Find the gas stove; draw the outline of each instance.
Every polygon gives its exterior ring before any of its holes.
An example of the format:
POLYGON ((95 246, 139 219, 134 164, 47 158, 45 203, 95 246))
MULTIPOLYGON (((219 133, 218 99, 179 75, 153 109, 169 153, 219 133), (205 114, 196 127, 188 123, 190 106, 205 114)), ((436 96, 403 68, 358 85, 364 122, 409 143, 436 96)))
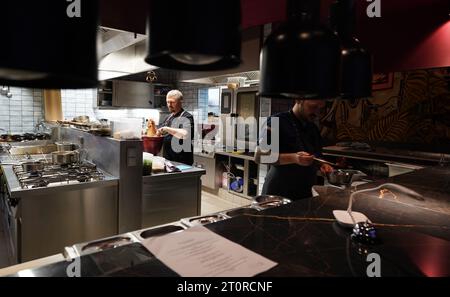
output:
POLYGON ((95 164, 86 162, 81 164, 59 165, 55 165, 49 164, 45 165, 44 169, 36 172, 25 172, 21 165, 13 166, 13 170, 17 177, 22 188, 23 189, 30 189, 46 187, 59 186, 82 183, 98 181, 104 180, 105 177, 103 173, 97 169, 95 164))

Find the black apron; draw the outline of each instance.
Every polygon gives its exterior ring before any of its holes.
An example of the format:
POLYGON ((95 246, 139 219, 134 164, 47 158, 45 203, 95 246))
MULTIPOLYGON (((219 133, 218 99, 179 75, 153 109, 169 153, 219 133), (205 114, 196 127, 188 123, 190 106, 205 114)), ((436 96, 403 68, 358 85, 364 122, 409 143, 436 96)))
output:
MULTIPOLYGON (((191 134, 191 152, 177 152, 173 151, 172 146, 172 142, 173 136, 169 134, 164 136, 163 145, 163 157, 168 160, 185 164, 189 165, 193 165, 193 153, 192 138, 191 134)), ((172 121, 177 118, 182 117, 187 112, 183 110, 179 116, 175 115, 172 115, 165 120, 161 127, 163 126, 172 127, 172 121)), ((179 128, 178 126, 173 128, 179 128)), ((180 140, 181 143, 184 140, 180 140)))
MULTIPOLYGON (((306 167, 295 164, 291 164, 287 165, 272 165, 266 177, 262 192, 265 195, 279 195, 290 199, 295 200, 311 197, 312 195, 311 188, 317 181, 317 168, 315 164, 306 167)), ((290 128, 294 129, 296 136, 296 140, 295 145, 297 152, 304 151, 312 154, 316 154, 320 153, 320 148, 318 147, 320 143, 320 134, 314 131, 305 131, 308 127, 302 129, 302 133, 299 126, 300 125, 299 121, 291 111, 288 116, 290 128)), ((280 153, 283 153, 283 148, 280 148, 280 153)), ((315 129, 311 125, 308 129, 315 129)))

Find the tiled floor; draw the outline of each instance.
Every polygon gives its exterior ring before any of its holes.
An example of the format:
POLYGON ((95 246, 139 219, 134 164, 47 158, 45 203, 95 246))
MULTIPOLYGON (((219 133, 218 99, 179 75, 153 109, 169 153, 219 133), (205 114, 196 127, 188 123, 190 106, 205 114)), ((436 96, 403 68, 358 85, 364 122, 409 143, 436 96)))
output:
POLYGON ((240 205, 234 202, 228 201, 223 199, 218 196, 208 192, 204 191, 202 191, 202 196, 201 215, 205 215, 225 210, 235 208, 240 206, 240 205))

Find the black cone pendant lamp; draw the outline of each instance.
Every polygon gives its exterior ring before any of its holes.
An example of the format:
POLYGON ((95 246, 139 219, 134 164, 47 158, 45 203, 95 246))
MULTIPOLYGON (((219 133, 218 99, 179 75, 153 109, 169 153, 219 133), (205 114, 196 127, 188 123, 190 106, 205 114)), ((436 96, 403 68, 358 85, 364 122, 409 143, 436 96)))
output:
POLYGON ((338 36, 329 29, 319 24, 320 8, 320 0, 288 0, 288 21, 272 32, 267 39, 261 52, 260 65, 261 76, 260 87, 260 95, 266 97, 294 99, 302 98, 309 99, 324 99, 338 96, 340 53, 340 46, 338 36))
POLYGON ((331 15, 331 24, 337 33, 341 41, 341 77, 340 96, 344 99, 356 99, 370 97, 372 94, 372 59, 370 53, 360 44, 359 40, 354 37, 354 30, 356 22, 356 8, 354 0, 339 0, 332 4, 331 15))
POLYGON ((241 22, 241 5, 239 0, 152 0, 150 4, 150 9, 148 25, 148 55, 145 60, 148 64, 164 68, 182 70, 201 71, 218 70, 236 67, 240 64, 241 42, 240 26, 241 22))
POLYGON ((64 0, 60 1, 48 0, 31 1, 19 0, 7 0, 2 2, 2 9, 3 13, 0 19, 0 25, 3 41, 0 47, 0 83, 5 85, 40 88, 82 88, 95 87, 97 83, 98 63, 97 52, 98 6, 97 0, 64 0))

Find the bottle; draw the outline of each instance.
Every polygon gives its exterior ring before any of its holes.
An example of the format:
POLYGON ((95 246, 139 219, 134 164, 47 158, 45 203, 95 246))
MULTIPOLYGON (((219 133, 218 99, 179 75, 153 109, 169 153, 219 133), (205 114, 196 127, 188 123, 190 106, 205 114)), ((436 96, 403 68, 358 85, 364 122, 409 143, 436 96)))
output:
POLYGON ((228 190, 228 172, 223 172, 222 177, 222 188, 228 190))
POLYGON ((148 137, 152 137, 156 136, 157 133, 156 126, 155 122, 153 120, 149 119, 147 123, 147 135, 148 137))

